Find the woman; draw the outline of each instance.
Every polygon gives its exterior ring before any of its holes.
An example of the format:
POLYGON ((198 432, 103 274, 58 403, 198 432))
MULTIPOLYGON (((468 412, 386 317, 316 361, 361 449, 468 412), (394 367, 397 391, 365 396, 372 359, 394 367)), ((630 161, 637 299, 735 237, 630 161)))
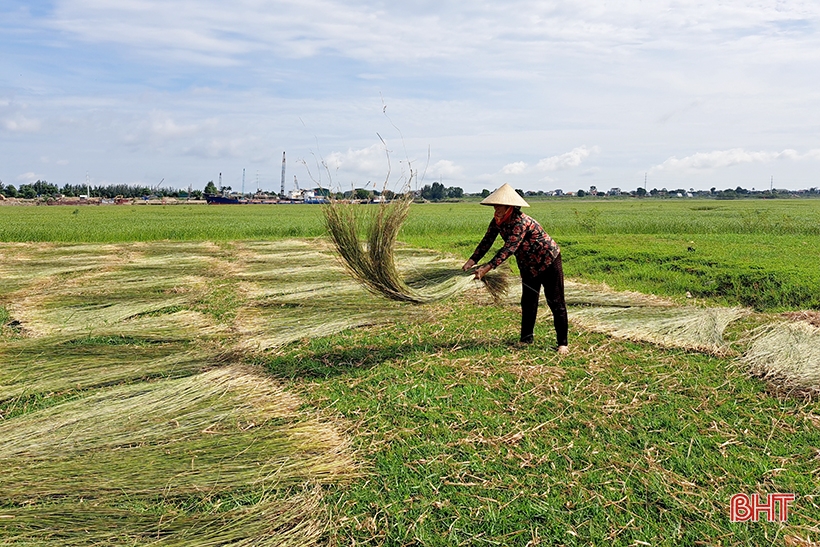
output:
POLYGON ((473 268, 492 246, 499 233, 504 241, 504 245, 487 264, 478 267, 475 272, 475 278, 480 279, 492 269, 496 268, 511 255, 515 255, 522 279, 522 295, 521 300, 522 314, 520 342, 533 343, 533 332, 537 314, 540 289, 543 285, 547 302, 553 314, 559 354, 568 354, 568 324, 564 293, 564 284, 560 248, 535 220, 520 211, 521 207, 530 206, 509 184, 505 184, 482 201, 481 205, 493 205, 495 212, 486 233, 471 257, 461 268, 466 271, 473 268))

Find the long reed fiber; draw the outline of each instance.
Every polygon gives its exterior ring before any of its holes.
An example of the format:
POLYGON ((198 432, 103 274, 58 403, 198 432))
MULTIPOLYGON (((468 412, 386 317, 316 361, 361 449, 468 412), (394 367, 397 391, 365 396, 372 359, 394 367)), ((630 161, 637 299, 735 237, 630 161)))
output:
POLYGON ((749 312, 741 308, 653 307, 587 307, 571 309, 569 314, 572 322, 587 329, 608 334, 620 338, 654 343, 662 346, 689 349, 721 355, 731 352, 722 335, 728 324, 749 312))
POLYGON ((751 344, 739 363, 746 366, 751 374, 765 379, 785 391, 793 390, 816 395, 820 392, 820 329, 803 320, 792 322, 779 322, 762 326, 751 333, 751 344))
POLYGON ((143 510, 127 498, 102 500, 58 499, 45 506, 31 505, 0 509, 0 532, 3 538, 1 545, 65 547, 97 545, 148 545, 158 547, 207 547, 229 545, 236 547, 308 547, 316 545, 326 527, 320 520, 324 510, 321 504, 321 490, 312 488, 286 496, 263 496, 258 502, 238 507, 228 502, 216 502, 214 510, 198 513, 180 510, 169 503, 159 509, 143 510))
MULTIPOLYGON (((326 225, 332 241, 350 275, 372 292, 392 300, 423 304, 443 300, 461 292, 473 284, 473 274, 454 267, 448 270, 439 271, 434 283, 423 283, 412 286, 405 281, 396 265, 395 250, 399 231, 407 216, 412 200, 407 196, 376 206, 377 212, 368 219, 363 219, 362 206, 334 201, 323 207, 326 225), (359 238, 360 231, 366 235, 363 241, 359 238)), ((495 299, 499 299, 506 292, 508 281, 506 272, 495 270, 484 276, 483 284, 495 299)))
POLYGON ((0 539, 3 545, 73 546, 77 545, 240 546, 315 546, 326 526, 320 488, 302 486, 349 480, 356 472, 349 445, 333 427, 301 412, 299 399, 281 389, 275 381, 236 364, 182 379, 158 381, 101 389, 83 398, 22 415, 0 423, 0 539))

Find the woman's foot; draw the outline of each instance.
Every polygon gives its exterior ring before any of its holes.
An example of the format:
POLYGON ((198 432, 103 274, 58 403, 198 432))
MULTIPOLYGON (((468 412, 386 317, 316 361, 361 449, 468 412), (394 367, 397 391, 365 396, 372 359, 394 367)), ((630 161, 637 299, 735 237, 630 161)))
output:
POLYGON ((557 350, 558 354, 565 355, 567 355, 569 352, 568 346, 564 345, 560 346, 558 346, 557 350))

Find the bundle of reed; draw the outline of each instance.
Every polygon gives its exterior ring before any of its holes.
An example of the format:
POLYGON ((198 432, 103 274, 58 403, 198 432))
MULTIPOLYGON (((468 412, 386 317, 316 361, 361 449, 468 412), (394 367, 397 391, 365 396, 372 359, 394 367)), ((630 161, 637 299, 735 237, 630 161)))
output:
MULTIPOLYGON (((334 201, 324 207, 326 226, 336 250, 342 258, 344 265, 353 277, 371 292, 393 300, 416 303, 428 303, 443 300, 461 292, 473 284, 473 273, 464 271, 456 267, 438 270, 434 276, 411 286, 403 278, 396 264, 395 251, 399 230, 407 217, 412 200, 408 195, 388 203, 378 205, 376 214, 365 220, 360 206, 334 201), (363 242, 358 235, 363 232, 365 237, 363 242)), ((507 272, 495 270, 484 276, 482 283, 497 301, 505 294, 509 284, 507 272)))
POLYGON ((780 390, 795 394, 816 395, 820 392, 820 329, 805 321, 779 322, 762 326, 752 331, 750 345, 740 362, 747 367, 751 374, 765 379, 780 390))
POLYGON ((601 332, 620 338, 654 343, 666 347, 675 347, 700 351, 720 355, 732 352, 723 337, 727 325, 749 312, 741 308, 660 307, 592 307, 570 310, 570 318, 574 324, 597 332, 601 332))
POLYGON ((210 547, 218 545, 269 547, 309 547, 318 544, 327 525, 322 519, 324 511, 320 489, 307 489, 303 492, 281 497, 268 496, 255 503, 243 505, 232 499, 209 501, 213 509, 201 512, 186 511, 167 499, 160 510, 146 511, 131 499, 87 500, 61 497, 47 505, 24 505, 0 509, 0 530, 3 545, 61 547, 77 547, 95 545, 150 545, 156 547, 210 547))
POLYGON ((268 377, 257 374, 251 369, 233 365, 184 378, 125 385, 98 390, 86 397, 54 405, 0 422, 0 466, 3 470, 0 492, 0 544, 7 545, 313 545, 323 528, 320 485, 348 480, 357 474, 347 441, 334 427, 300 411, 300 401, 268 377))
POLYGON ((565 280, 565 301, 568 306, 591 306, 627 308, 632 307, 670 307, 674 305, 672 301, 657 296, 631 291, 617 291, 603 283, 594 283, 565 280))

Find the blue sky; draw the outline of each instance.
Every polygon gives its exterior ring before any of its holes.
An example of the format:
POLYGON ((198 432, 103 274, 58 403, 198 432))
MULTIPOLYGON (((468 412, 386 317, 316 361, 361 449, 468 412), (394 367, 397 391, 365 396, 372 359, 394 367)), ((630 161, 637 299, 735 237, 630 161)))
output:
POLYGON ((507 183, 526 190, 636 188, 646 180, 648 188, 768 188, 772 177, 776 188, 820 187, 820 5, 813 1, 560 1, 465 2, 414 0, 399 2, 328 0, 71 0, 35 1, 3 0, 0 9, 0 181, 18 186, 41 178, 53 183, 122 183, 200 189, 211 179, 239 190, 245 168, 245 189, 279 190, 282 152, 287 151, 289 189, 296 174, 301 186, 373 187, 400 189, 415 171, 414 186, 438 181, 473 192, 507 183))

